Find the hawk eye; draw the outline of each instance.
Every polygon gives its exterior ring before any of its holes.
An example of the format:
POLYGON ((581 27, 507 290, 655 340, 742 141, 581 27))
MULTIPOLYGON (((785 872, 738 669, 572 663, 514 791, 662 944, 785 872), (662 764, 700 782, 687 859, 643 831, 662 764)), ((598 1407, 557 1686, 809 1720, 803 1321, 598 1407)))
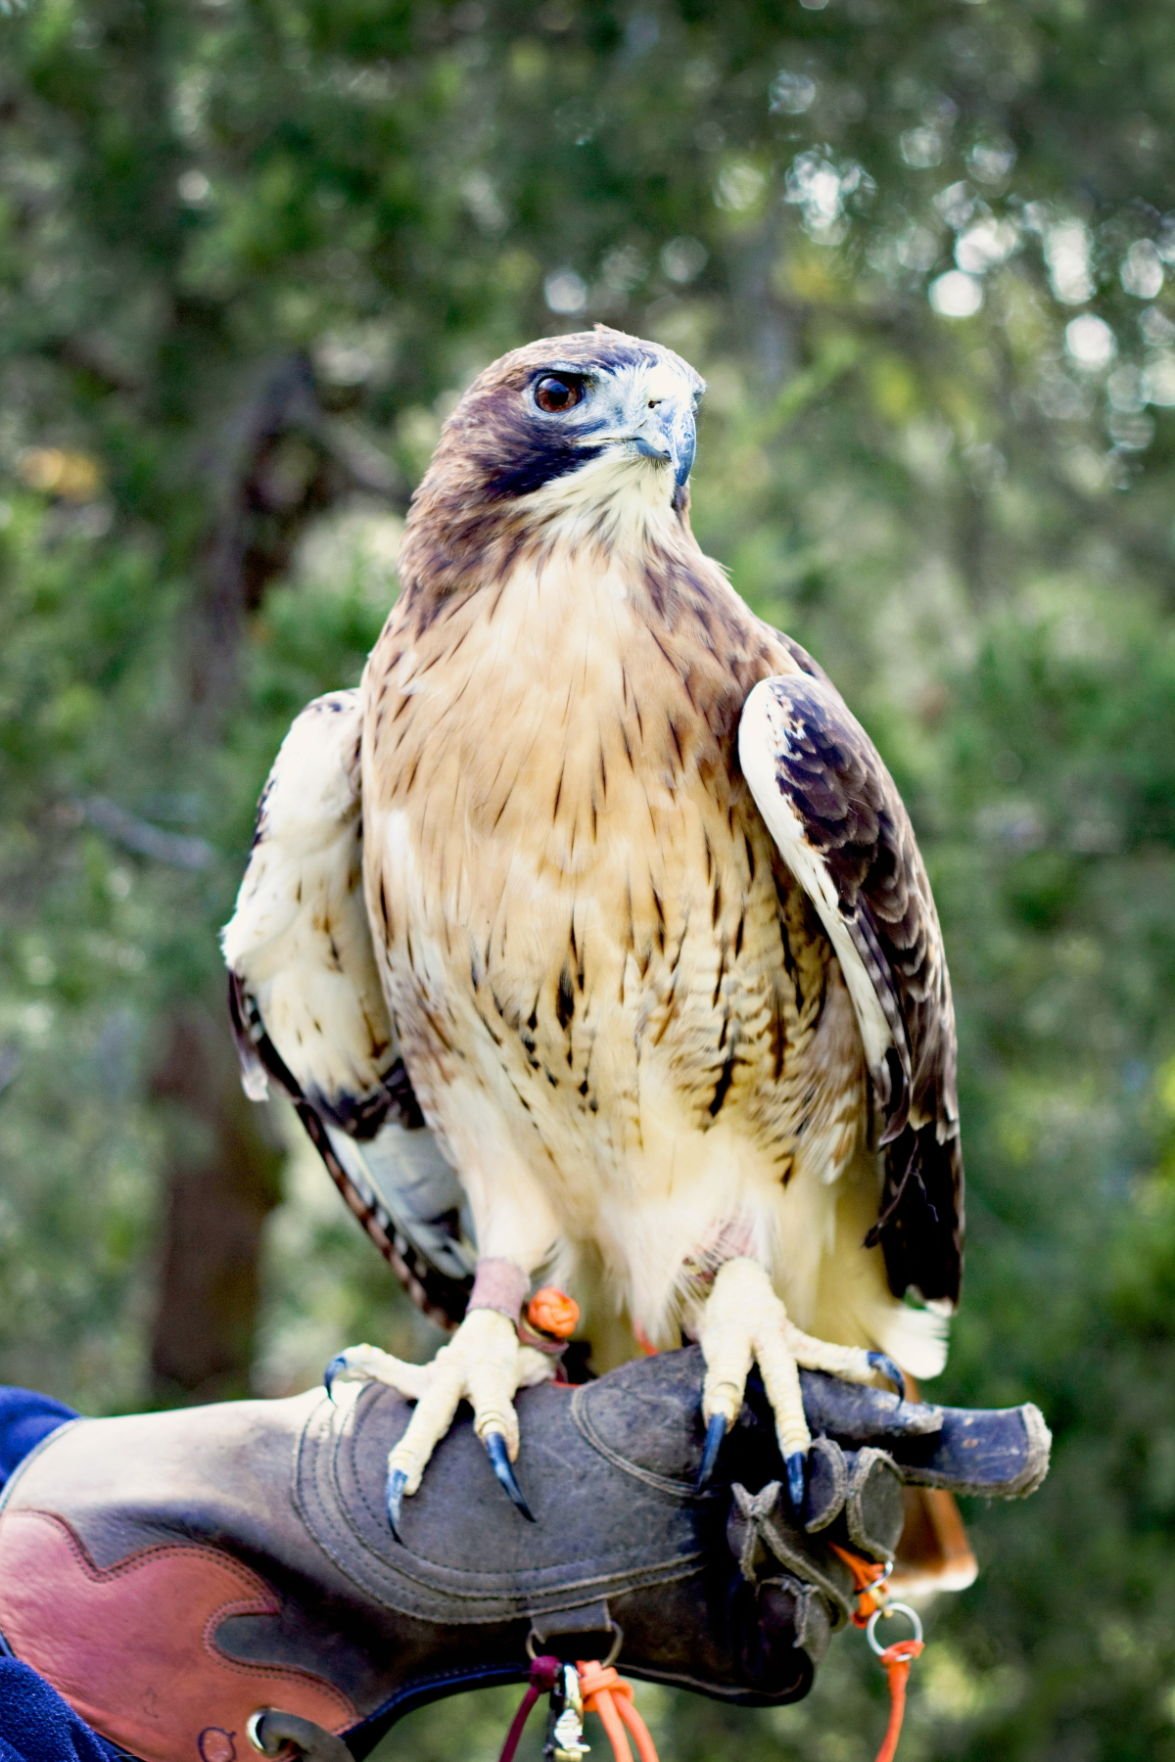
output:
POLYGON ((560 374, 547 374, 540 378, 534 387, 534 399, 537 406, 546 413, 563 413, 575 407, 582 401, 584 394, 584 381, 576 376, 560 374))

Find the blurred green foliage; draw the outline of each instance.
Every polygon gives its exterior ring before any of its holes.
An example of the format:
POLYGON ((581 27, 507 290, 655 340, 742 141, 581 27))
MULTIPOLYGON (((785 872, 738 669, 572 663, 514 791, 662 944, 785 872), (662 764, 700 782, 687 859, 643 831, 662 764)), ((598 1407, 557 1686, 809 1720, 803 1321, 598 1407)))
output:
MULTIPOLYGON (((142 1400, 172 1121, 149 1076, 162 1021, 182 1002, 216 997, 217 937, 241 869, 253 799, 290 716, 314 692, 354 680, 394 592, 393 552, 405 498, 462 383, 492 356, 536 335, 601 318, 679 347, 711 381, 694 489, 698 535, 756 607, 812 647, 865 717, 907 793, 937 889, 959 1004, 972 1255, 944 1395, 982 1404, 1038 1399, 1058 1436, 1051 1482, 1026 1506, 970 1513, 985 1572, 974 1590, 935 1610, 904 1756, 1132 1762, 1175 1754, 1175 1445, 1168 1408, 1175 1377, 1175 1050, 1169 1008, 1174 964, 1175 658, 1170 619, 1175 459, 1174 35, 1164 8, 1136 0, 823 0, 718 6, 695 0, 427 4, 397 0, 31 0, 0 10, 0 361, 0 742, 3 945, 0 949, 0 1370, 99 1412, 142 1400), (266 399, 293 362, 301 389, 266 428, 266 399)), ((341 1341, 366 1335, 429 1344, 321 1177, 298 1151, 269 1231, 254 1386, 273 1393, 308 1382, 341 1341)), ((646 1697, 667 1757, 696 1762, 727 1751, 849 1762, 882 1723, 879 1672, 846 1640, 803 1708, 739 1715, 662 1691, 646 1697)), ((418 1713, 380 1754, 492 1755, 511 1696, 495 1693, 418 1713)))

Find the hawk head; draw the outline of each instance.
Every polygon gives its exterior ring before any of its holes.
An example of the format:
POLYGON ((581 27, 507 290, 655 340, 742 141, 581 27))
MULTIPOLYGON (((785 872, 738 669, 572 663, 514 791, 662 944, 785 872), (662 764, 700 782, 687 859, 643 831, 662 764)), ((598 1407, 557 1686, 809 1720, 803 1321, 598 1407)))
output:
MULTIPOLYGON (((416 494, 408 539, 428 537, 432 567, 457 563, 459 551, 480 551, 507 531, 546 529, 564 515, 608 527, 625 511, 641 515, 684 518, 695 445, 695 419, 705 381, 674 351, 599 325, 594 330, 543 339, 505 355, 477 377, 449 419, 427 473, 416 494)), ((421 545, 409 541, 405 560, 411 565, 421 545)))
POLYGON ((479 376, 460 403, 449 426, 484 471, 484 492, 495 501, 532 496, 573 477, 581 481, 564 486, 579 498, 586 482, 603 499, 622 486, 638 485, 651 500, 680 505, 694 456, 696 412, 705 384, 687 362, 667 348, 600 326, 592 331, 544 339, 505 356, 479 376))

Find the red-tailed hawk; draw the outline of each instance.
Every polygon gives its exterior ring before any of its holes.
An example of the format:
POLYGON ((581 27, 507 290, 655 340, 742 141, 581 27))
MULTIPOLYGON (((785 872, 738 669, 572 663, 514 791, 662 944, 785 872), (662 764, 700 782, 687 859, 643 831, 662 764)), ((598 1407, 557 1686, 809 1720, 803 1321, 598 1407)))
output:
POLYGON ((257 839, 225 945, 248 1079, 271 1077, 290 1095, 348 1200, 425 1306, 461 1326, 429 1367, 409 1366, 365 1346, 340 1355, 338 1374, 386 1379, 419 1403, 389 1466, 392 1522, 463 1398, 505 1484, 517 1493, 515 1389, 550 1373, 552 1361, 518 1326, 523 1299, 541 1274, 578 1299, 597 1362, 695 1335, 706 1358, 704 1475, 759 1363, 797 1502, 808 1441, 796 1364, 858 1378, 936 1373, 961 1276, 962 1193, 951 994, 934 903, 907 814, 878 752, 815 661, 752 614, 691 534, 687 489, 702 380, 672 351, 602 328, 518 349, 480 375, 450 419, 411 509, 400 562, 402 589, 357 690, 321 698, 294 722, 262 798, 257 839))

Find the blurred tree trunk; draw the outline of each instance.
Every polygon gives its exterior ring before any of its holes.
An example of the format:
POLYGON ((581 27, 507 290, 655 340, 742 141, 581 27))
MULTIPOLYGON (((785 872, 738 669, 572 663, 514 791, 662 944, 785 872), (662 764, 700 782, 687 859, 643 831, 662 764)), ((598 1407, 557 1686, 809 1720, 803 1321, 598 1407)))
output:
MULTIPOLYGON (((184 999, 164 1015, 159 1027, 159 1052, 148 1084, 153 1095, 173 1105, 168 1161, 163 1194, 150 1360, 153 1401, 208 1400, 247 1392, 261 1291, 260 1256, 265 1217, 280 1200, 281 1152, 266 1133, 266 1113, 245 1099, 225 1007, 223 978, 218 970, 199 1000, 184 999)), ((185 645, 184 689, 175 707, 176 738, 213 747, 221 737, 236 697, 249 618, 261 608, 268 587, 283 574, 305 523, 344 489, 324 435, 312 366, 306 356, 294 353, 269 363, 232 422, 211 519, 200 546, 185 645)))
POLYGON ((226 1022, 197 1005, 181 1005, 165 1020, 165 1038, 150 1083, 152 1097, 162 1103, 168 1140, 168 1164, 150 1365, 152 1403, 220 1399, 247 1393, 260 1291, 260 1256, 265 1219, 280 1199, 282 1152, 262 1110, 245 1099, 226 1022))

